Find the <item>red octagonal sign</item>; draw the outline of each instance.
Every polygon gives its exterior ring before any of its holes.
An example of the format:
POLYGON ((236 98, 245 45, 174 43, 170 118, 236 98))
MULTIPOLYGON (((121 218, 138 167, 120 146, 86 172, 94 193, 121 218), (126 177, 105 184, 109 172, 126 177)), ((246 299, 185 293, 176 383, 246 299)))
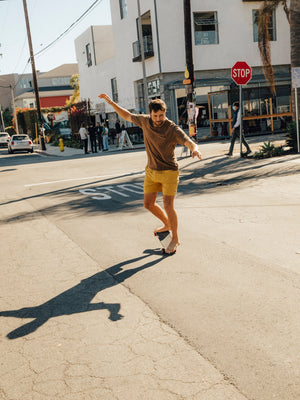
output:
POLYGON ((238 61, 232 68, 231 72, 232 72, 231 76, 234 81, 237 85, 243 85, 248 83, 251 78, 251 68, 246 62, 242 61, 238 61))

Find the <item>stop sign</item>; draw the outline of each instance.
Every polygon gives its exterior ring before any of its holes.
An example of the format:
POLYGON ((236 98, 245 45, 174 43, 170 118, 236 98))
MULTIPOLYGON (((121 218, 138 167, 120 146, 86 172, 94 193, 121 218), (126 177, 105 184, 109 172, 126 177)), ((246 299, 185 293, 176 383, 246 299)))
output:
POLYGON ((232 68, 231 73, 232 78, 237 85, 243 85, 248 83, 248 82, 251 78, 251 68, 246 62, 242 61, 238 61, 232 68))

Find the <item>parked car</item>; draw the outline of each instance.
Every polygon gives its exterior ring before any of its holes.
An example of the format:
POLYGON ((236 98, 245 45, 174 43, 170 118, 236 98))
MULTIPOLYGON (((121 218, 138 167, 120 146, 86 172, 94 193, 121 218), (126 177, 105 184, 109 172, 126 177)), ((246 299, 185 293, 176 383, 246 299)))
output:
POLYGON ((8 153, 12 154, 16 151, 22 151, 33 152, 33 143, 30 139, 28 135, 22 134, 18 134, 20 135, 12 135, 12 136, 8 144, 8 153))
POLYGON ((7 147, 8 145, 8 143, 10 139, 10 135, 8 133, 4 132, 0 132, 0 146, 3 147, 7 147))

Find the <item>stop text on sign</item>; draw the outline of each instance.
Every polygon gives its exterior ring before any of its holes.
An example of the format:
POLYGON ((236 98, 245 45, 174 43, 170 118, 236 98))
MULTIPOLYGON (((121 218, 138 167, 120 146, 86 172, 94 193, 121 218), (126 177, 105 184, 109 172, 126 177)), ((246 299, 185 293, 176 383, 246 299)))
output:
POLYGON ((238 61, 232 68, 232 78, 236 84, 241 85, 246 84, 251 78, 252 73, 251 68, 247 63, 243 61, 238 61))
POLYGON ((248 70, 242 69, 234 69, 233 72, 233 77, 235 78, 239 78, 239 77, 243 78, 247 78, 250 74, 251 77, 251 70, 249 69, 250 70, 246 69, 248 70))

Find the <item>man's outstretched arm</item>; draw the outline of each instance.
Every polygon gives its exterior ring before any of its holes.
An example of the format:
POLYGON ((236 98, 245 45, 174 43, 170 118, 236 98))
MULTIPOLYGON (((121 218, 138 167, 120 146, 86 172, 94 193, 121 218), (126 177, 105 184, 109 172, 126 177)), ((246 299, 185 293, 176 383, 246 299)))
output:
POLYGON ((123 119, 129 122, 132 122, 131 116, 133 115, 127 110, 121 107, 111 99, 108 95, 103 93, 98 96, 99 98, 104 99, 107 103, 111 105, 118 115, 123 119))
POLYGON ((194 159, 195 156, 199 158, 201 161, 202 157, 200 150, 199 152, 198 146, 197 144, 190 139, 189 139, 183 144, 191 151, 191 155, 194 159))

